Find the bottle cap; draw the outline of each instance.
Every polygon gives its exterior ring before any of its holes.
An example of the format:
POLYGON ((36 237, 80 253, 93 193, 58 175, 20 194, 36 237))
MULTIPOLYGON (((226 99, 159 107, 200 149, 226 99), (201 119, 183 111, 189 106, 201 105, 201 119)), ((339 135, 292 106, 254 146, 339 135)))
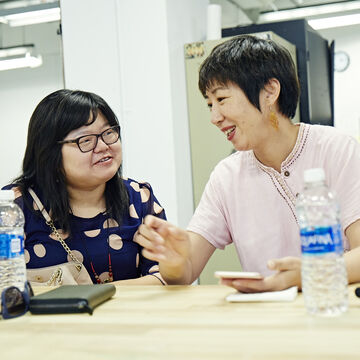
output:
POLYGON ((323 168, 311 168, 313 169, 308 169, 304 171, 304 179, 305 183, 317 182, 324 181, 325 179, 325 173, 323 168))
POLYGON ((15 199, 15 195, 13 191, 11 190, 0 190, 0 200, 13 200, 15 199))

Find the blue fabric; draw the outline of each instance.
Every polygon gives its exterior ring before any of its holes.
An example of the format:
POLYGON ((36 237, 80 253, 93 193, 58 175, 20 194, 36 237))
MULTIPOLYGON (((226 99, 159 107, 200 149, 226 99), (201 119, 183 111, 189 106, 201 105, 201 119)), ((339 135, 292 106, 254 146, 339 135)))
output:
MULTIPOLYGON (((92 218, 80 218, 71 214, 71 236, 64 234, 63 238, 78 259, 82 261, 95 284, 96 282, 90 263, 92 261, 96 273, 104 280, 109 270, 108 254, 110 253, 114 281, 119 280, 136 278, 158 271, 156 262, 148 260, 141 255, 142 248, 132 240, 145 215, 151 214, 166 220, 165 213, 153 193, 151 186, 147 183, 140 183, 128 178, 124 182, 128 191, 130 208, 128 213, 123 219, 120 227, 103 212, 92 218)), ((68 255, 60 243, 52 233, 40 212, 29 209, 25 204, 21 195, 14 200, 23 210, 25 217, 25 256, 27 268, 36 268, 50 266, 69 261, 68 255)), ((24 195, 33 203, 29 193, 24 195)), ((6 190, 15 185, 7 185, 6 190)), ((41 195, 36 191, 41 201, 41 195)))

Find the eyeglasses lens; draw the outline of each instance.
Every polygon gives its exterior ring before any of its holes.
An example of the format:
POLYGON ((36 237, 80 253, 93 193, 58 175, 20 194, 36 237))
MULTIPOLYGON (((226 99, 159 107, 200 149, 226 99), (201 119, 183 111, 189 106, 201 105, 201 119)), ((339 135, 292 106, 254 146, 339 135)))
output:
POLYGON ((96 140, 97 139, 96 135, 92 135, 88 136, 82 137, 79 143, 80 150, 85 152, 93 150, 95 148, 96 140))
POLYGON ((102 134, 102 138, 106 144, 110 145, 111 144, 117 141, 119 137, 119 133, 117 129, 118 128, 113 128, 109 129, 102 134))
POLYGON ((102 140, 108 145, 110 145, 116 142, 119 138, 119 132, 118 127, 113 127, 115 128, 110 128, 104 131, 102 134, 98 135, 91 135, 82 137, 80 141, 79 142, 79 146, 81 151, 86 152, 93 150, 96 147, 97 141, 98 136, 101 136, 102 140))

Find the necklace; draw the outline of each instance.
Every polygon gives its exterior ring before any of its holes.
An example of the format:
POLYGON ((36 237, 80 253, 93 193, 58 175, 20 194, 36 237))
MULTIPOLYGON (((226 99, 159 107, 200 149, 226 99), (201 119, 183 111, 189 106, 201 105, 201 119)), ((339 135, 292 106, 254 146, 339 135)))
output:
POLYGON ((91 268, 97 283, 99 284, 104 283, 108 283, 113 281, 113 275, 112 270, 111 259, 110 250, 108 253, 109 269, 109 273, 108 271, 109 277, 103 281, 100 278, 96 272, 94 268, 94 266, 92 260, 90 260, 90 262, 91 268))
POLYGON ((88 258, 90 262, 91 269, 96 280, 97 284, 108 283, 113 281, 113 276, 111 258, 109 240, 109 222, 107 218, 107 225, 108 223, 107 231, 107 235, 108 255, 108 267, 109 269, 108 274, 108 278, 104 280, 101 280, 95 269, 92 259, 90 258, 85 239, 83 239, 85 250, 88 258))

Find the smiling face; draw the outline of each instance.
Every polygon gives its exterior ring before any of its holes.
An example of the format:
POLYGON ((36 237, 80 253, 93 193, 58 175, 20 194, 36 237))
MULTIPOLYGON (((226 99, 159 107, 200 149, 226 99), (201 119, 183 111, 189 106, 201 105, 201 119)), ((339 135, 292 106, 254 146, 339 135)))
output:
POLYGON ((265 90, 260 91, 260 107, 265 110, 261 113, 248 99, 242 90, 236 85, 230 82, 226 85, 215 83, 206 91, 206 100, 211 112, 211 122, 219 128, 238 151, 254 149, 260 146, 266 138, 268 132, 268 128, 266 119, 267 113, 265 103, 265 90))
MULTIPOLYGON (((98 186, 102 186, 116 174, 122 162, 122 150, 120 140, 110 145, 105 144, 99 136, 97 144, 94 150, 85 153, 81 152, 76 143, 67 143, 62 145, 62 162, 66 180, 67 186, 77 189, 91 189, 98 186)), ((83 126, 68 133, 64 140, 68 140, 75 139, 81 136, 93 134, 99 134, 110 127, 106 118, 99 112, 97 118, 92 124, 83 126)))

